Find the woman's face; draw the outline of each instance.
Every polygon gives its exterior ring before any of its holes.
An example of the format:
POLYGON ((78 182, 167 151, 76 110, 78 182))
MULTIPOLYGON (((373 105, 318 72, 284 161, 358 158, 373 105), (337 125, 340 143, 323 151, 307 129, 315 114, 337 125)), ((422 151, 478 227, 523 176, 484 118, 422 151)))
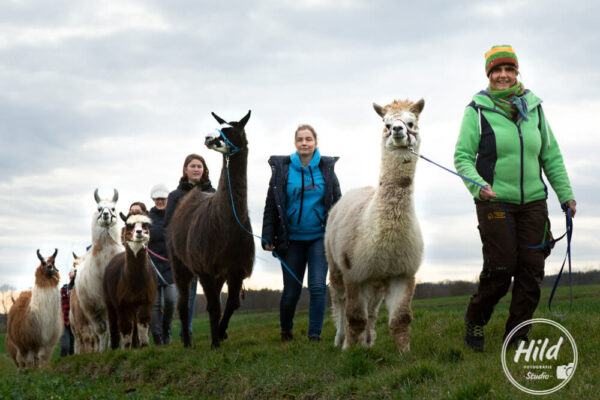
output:
POLYGON ((165 198, 155 198, 153 200, 157 209, 162 210, 166 209, 167 201, 167 199, 165 198))
POLYGON ((199 183, 202 177, 204 170, 203 165, 201 161, 197 159, 193 159, 187 166, 185 170, 185 173, 190 183, 195 184, 199 183))
POLYGON ((490 73, 489 79, 491 88, 497 90, 505 90, 515 85, 517 78, 518 71, 512 65, 504 64, 505 65, 500 65, 492 69, 490 73))
POLYGON ((312 156, 314 153, 317 146, 317 143, 312 132, 307 129, 302 129, 297 132, 295 136, 295 144, 297 151, 300 156, 312 156))
POLYGON ((130 207, 129 214, 143 214, 142 208, 138 205, 134 205, 130 207))

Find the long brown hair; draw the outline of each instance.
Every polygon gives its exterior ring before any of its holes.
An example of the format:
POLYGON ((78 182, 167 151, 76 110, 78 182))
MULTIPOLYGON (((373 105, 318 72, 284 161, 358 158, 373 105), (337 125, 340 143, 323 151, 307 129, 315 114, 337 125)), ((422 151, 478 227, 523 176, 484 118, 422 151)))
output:
POLYGON ((189 182, 188 178, 186 174, 186 169, 189 164, 194 160, 198 160, 202 163, 203 167, 203 173, 200 180, 201 183, 206 183, 209 179, 209 170, 205 161, 203 157, 197 154, 193 153, 188 155, 185 159, 182 170, 183 173, 181 179, 183 181, 189 182))

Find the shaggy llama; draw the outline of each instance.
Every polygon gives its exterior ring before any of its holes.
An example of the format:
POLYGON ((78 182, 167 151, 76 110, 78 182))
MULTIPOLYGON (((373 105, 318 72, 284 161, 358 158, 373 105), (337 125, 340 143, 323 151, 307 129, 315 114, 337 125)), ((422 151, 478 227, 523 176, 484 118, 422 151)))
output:
POLYGON ((417 158, 411 153, 413 149, 418 152, 420 141, 418 130, 418 118, 424 106, 424 99, 414 103, 407 101, 395 101, 384 107, 374 104, 375 111, 383 118, 384 126, 381 142, 382 157, 379 182, 376 188, 366 187, 349 191, 338 201, 329 214, 325 237, 326 254, 330 270, 330 285, 334 319, 337 331, 334 344, 345 349, 358 343, 369 346, 373 345, 376 337, 375 324, 379 307, 384 298, 389 314, 389 329, 400 351, 410 351, 410 323, 412 319, 411 303, 415 287, 415 275, 422 261, 423 242, 413 203, 413 182, 417 158))
MULTIPOLYGON (((211 344, 213 348, 219 347, 221 341, 227 338, 226 332, 230 318, 235 310, 240 306, 240 292, 243 280, 251 275, 254 261, 254 241, 252 236, 240 227, 234 215, 231 194, 239 222, 250 232, 251 228, 247 205, 247 166, 248 152, 246 136, 244 128, 250 117, 250 111, 238 122, 227 122, 213 113, 214 118, 221 124, 220 129, 224 136, 206 136, 205 144, 208 148, 223 153, 223 164, 217 192, 213 194, 208 194, 197 189, 193 189, 181 200, 169 225, 167 242, 175 280, 179 294, 178 307, 179 316, 182 321, 188 321, 189 307, 188 303, 190 284, 194 275, 198 275, 206 298, 211 330, 211 344), (228 295, 225 310, 221 318, 220 292, 227 281, 228 295), (229 171, 230 183, 229 185, 227 167, 229 171)), ((184 328, 182 336, 184 346, 191 346, 191 339, 188 330, 184 328)))
POLYGON ((46 365, 62 333, 63 325, 60 295, 58 287, 60 276, 54 264, 57 253, 57 248, 54 253, 46 261, 37 249, 37 255, 41 263, 35 271, 35 286, 30 290, 21 292, 19 296, 12 306, 8 313, 6 343, 7 352, 19 370, 23 370, 29 367, 42 367, 46 365))
POLYGON ((108 315, 110 334, 110 345, 113 350, 118 348, 121 334, 123 349, 138 347, 145 347, 149 345, 148 330, 152 316, 152 309, 156 294, 156 276, 149 261, 147 247, 149 239, 149 227, 152 221, 147 216, 138 214, 126 216, 121 213, 121 217, 125 223, 125 233, 126 247, 125 252, 117 254, 109 263, 105 271, 103 283, 103 289, 108 315))
POLYGON ((103 296, 102 283, 106 266, 113 257, 124 250, 119 240, 120 234, 115 208, 118 197, 118 193, 115 188, 112 199, 100 199, 97 188, 94 193, 94 197, 97 204, 97 209, 93 216, 92 223, 92 247, 88 250, 82 263, 79 267, 76 275, 74 288, 71 293, 71 301, 70 319, 75 341, 75 354, 81 354, 104 351, 106 345, 107 325, 107 313, 103 296))

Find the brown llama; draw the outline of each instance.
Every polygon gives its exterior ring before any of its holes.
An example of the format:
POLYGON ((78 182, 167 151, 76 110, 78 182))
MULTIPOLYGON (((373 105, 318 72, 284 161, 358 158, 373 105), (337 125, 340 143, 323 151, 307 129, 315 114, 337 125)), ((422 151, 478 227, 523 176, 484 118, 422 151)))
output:
POLYGON ((35 284, 32 290, 22 291, 8 312, 6 343, 7 352, 19 370, 23 370, 29 367, 45 367, 62 333, 63 324, 60 295, 58 287, 60 276, 54 264, 57 253, 57 249, 46 261, 40 254, 38 249, 37 255, 41 263, 35 271, 35 284))
POLYGON ((110 348, 115 349, 119 348, 120 336, 122 336, 122 349, 145 347, 149 345, 148 331, 152 315, 152 309, 156 295, 156 280, 155 273, 149 261, 147 246, 149 239, 149 228, 151 221, 148 216, 137 214, 131 214, 127 217, 120 212, 121 217, 126 224, 124 235, 126 244, 125 251, 114 256, 106 268, 103 281, 103 291, 108 315, 110 335, 110 348))
POLYGON ((382 158, 379 181, 377 187, 364 187, 347 192, 330 211, 325 236, 326 254, 330 271, 330 288, 334 318, 337 330, 334 345, 346 349, 359 343, 371 347, 375 341, 375 324, 380 304, 385 300, 389 316, 388 323, 390 334, 394 337, 399 350, 404 352, 410 350, 410 323, 412 319, 411 303, 415 288, 415 275, 421 263, 423 251, 423 242, 413 202, 414 177, 417 158, 411 152, 419 150, 421 139, 418 129, 418 120, 424 105, 424 99, 414 103, 407 101, 395 101, 384 107, 374 104, 375 110, 385 123, 381 138, 381 148, 382 158))
MULTIPOLYGON (((211 330, 211 348, 219 347, 221 341, 227 338, 228 323, 233 313, 241 305, 239 296, 243 280, 251 275, 254 261, 254 238, 237 223, 232 206, 231 189, 235 211, 241 224, 250 232, 251 228, 247 205, 247 166, 248 152, 246 136, 244 128, 250 117, 250 111, 238 122, 226 122, 212 112, 213 117, 221 124, 220 129, 227 141, 219 134, 205 137, 205 145, 210 149, 223 153, 223 164, 217 192, 213 194, 208 194, 197 189, 193 189, 181 200, 169 225, 167 241, 175 281, 179 292, 178 305, 179 318, 183 321, 188 321, 189 308, 188 304, 190 285, 194 275, 198 275, 206 298, 211 330), (221 318, 220 292, 226 281, 228 288, 228 295, 224 313, 221 318), (229 169, 230 185, 228 181, 227 168, 229 169)), ((182 336, 184 346, 191 347, 191 339, 187 329, 183 329, 182 336)))

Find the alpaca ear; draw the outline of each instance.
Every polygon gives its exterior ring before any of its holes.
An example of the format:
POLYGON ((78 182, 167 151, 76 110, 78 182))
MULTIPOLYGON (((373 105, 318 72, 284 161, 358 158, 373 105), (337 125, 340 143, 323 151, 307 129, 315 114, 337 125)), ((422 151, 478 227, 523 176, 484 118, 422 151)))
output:
POLYGON ((121 211, 119 214, 122 220, 126 223, 127 221, 127 216, 125 216, 121 211))
POLYGON ((417 115, 421 113, 424 107, 424 99, 422 98, 414 104, 413 105, 410 110, 417 115))
POLYGON ((384 115, 383 109, 384 108, 375 103, 373 103, 373 107, 376 112, 379 116, 383 118, 385 114, 384 115))
POLYGON ((244 128, 247 123, 249 119, 251 114, 251 110, 249 110, 247 114, 238 122, 238 126, 240 129, 244 129, 244 128))
POLYGON ((225 124, 226 122, 226 121, 217 115, 213 112, 211 112, 212 116, 216 119, 219 124, 225 124))

